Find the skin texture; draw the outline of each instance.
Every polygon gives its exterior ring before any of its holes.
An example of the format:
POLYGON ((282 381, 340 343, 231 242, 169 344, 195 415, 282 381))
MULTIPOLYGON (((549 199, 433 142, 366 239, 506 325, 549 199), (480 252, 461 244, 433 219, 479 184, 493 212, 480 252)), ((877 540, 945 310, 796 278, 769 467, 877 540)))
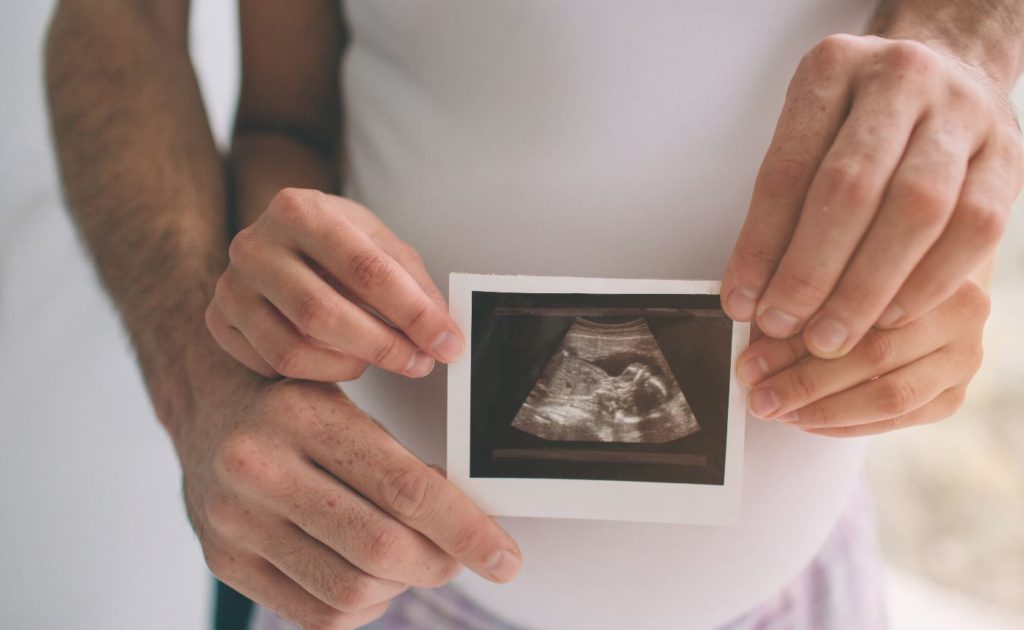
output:
MULTIPOLYGON (((435 344, 441 330, 451 331, 443 307, 418 258, 365 208, 336 196, 340 118, 337 71, 345 36, 336 1, 241 0, 243 75, 235 135, 226 163, 213 144, 187 51, 188 0, 64 0, 55 12, 47 44, 47 83, 53 128, 68 205, 135 346, 150 397, 181 461, 187 510, 212 571, 240 591, 306 628, 353 628, 381 616, 389 600, 408 585, 440 585, 464 566, 498 582, 513 578, 522 560, 515 542, 435 471, 418 461, 348 400, 336 385, 267 377, 354 378, 370 361, 406 375, 416 351, 444 361, 461 349, 435 344), (377 345, 360 346, 343 329, 361 322, 377 345)), ((1003 97, 1021 59, 1019 28, 999 29, 1022 12, 1019 2, 919 2, 886 3, 876 20, 878 34, 919 42, 833 37, 809 55, 792 88, 778 133, 799 136, 770 148, 726 288, 757 286, 754 307, 786 258, 819 165, 855 110, 889 131, 860 138, 870 147, 903 133, 905 147, 920 129, 937 129, 933 144, 959 156, 939 165, 947 173, 963 171, 958 198, 943 197, 944 215, 922 203, 908 220, 903 202, 889 204, 900 232, 915 252, 930 252, 947 238, 961 282, 925 274, 916 299, 901 297, 908 283, 891 277, 856 322, 863 333, 891 301, 905 311, 891 337, 892 355, 866 350, 829 365, 815 388, 793 395, 788 373, 810 363, 796 339, 757 341, 745 357, 763 353, 769 382, 806 428, 842 435, 909 424, 956 405, 969 370, 945 371, 942 378, 919 384, 906 370, 937 354, 925 371, 976 359, 977 343, 956 343, 952 332, 968 326, 974 340, 984 319, 978 295, 953 295, 976 262, 985 258, 1001 226, 1001 215, 1019 183, 1019 147, 1003 97), (811 411, 882 374, 900 374, 889 390, 916 393, 877 411, 863 430, 838 411, 811 411), (913 331, 928 325, 928 337, 948 340, 925 355, 913 331), (850 100, 868 85, 883 98, 850 100), (977 230, 951 230, 962 220, 980 229, 981 241, 971 240, 977 230), (790 160, 777 157, 795 146, 804 150, 790 160), (893 75, 916 87, 909 95, 893 75)), ((867 185, 838 168, 827 205, 846 203, 841 231, 818 219, 816 226, 837 241, 824 254, 851 249, 854 218, 863 228, 882 206, 882 171, 867 185), (842 201, 851 189, 877 204, 842 201)), ((832 287, 794 302, 806 319, 832 302, 832 287)), ((898 143, 885 145, 892 173, 902 157, 898 143)), ((925 263, 907 257, 900 268, 912 278, 925 263)), ((848 268, 849 252, 828 263, 836 274, 848 268)), ((883 342, 854 345, 855 333, 842 348, 884 348, 883 342)), ((877 399, 871 394, 846 404, 868 408, 877 399)), ((728 304, 732 316, 753 315, 728 304)), ((892 245, 879 234, 879 252, 892 245)))
POLYGON ((921 316, 947 300, 975 270, 992 257, 1022 180, 1021 136, 1006 93, 1019 65, 975 62, 960 40, 955 47, 927 33, 926 42, 870 36, 834 35, 823 40, 803 58, 791 82, 775 134, 758 174, 750 207, 723 280, 723 307, 736 321, 753 321, 768 336, 782 340, 799 334, 808 350, 819 358, 837 358, 851 352, 871 327, 896 328, 921 316))
POLYGON ((871 330, 849 354, 837 359, 823 359, 812 356, 799 336, 784 340, 762 336, 753 342, 737 361, 737 377, 752 389, 748 401, 752 414, 763 419, 783 422, 813 433, 838 437, 862 436, 944 419, 956 411, 963 401, 967 385, 981 364, 983 327, 989 312, 989 301, 984 291, 969 280, 950 299, 903 327, 871 330))
POLYGON ((68 205, 130 333, 157 416, 170 434, 181 463, 186 507, 211 570, 229 585, 305 628, 355 628, 382 615, 389 600, 409 585, 440 586, 465 566, 496 582, 511 580, 522 560, 516 543, 435 470, 419 461, 351 403, 336 385, 263 378, 222 352, 207 328, 204 315, 227 263, 231 230, 260 216, 276 192, 289 186, 334 190, 336 169, 333 142, 310 142, 337 128, 336 68, 341 32, 336 3, 314 0, 286 3, 248 0, 241 5, 245 69, 238 127, 227 166, 212 141, 186 48, 188 3, 100 0, 91 3, 63 2, 55 12, 47 43, 47 83, 52 122, 68 205), (262 52, 249 44, 267 33, 262 52))

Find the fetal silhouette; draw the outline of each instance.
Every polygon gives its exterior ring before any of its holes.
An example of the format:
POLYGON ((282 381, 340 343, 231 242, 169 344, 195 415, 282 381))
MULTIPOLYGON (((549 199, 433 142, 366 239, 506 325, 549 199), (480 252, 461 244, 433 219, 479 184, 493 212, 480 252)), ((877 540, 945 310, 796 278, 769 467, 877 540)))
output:
POLYGON ((633 443, 660 443, 682 438, 701 429, 645 318, 608 324, 577 317, 571 326, 512 421, 513 427, 546 440, 633 443))

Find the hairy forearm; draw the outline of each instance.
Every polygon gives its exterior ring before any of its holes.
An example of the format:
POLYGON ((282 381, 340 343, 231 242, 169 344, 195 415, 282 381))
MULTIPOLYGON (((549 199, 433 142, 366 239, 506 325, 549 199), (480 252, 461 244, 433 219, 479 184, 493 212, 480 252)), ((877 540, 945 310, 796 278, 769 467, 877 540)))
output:
POLYGON ((892 37, 906 38, 938 43, 967 61, 985 69, 991 77, 1005 88, 1009 88, 1024 69, 1024 3, 1019 0, 881 0, 868 26, 869 33, 892 37))
POLYGON ((226 191, 224 169, 208 127, 186 46, 187 3, 177 2, 178 11, 167 11, 168 3, 155 3, 163 14, 144 9, 144 3, 66 3, 57 8, 47 43, 46 77, 52 124, 68 206, 134 343, 158 416, 173 435, 177 419, 189 416, 187 409, 209 372, 232 369, 205 330, 203 315, 216 278, 226 263, 226 191))

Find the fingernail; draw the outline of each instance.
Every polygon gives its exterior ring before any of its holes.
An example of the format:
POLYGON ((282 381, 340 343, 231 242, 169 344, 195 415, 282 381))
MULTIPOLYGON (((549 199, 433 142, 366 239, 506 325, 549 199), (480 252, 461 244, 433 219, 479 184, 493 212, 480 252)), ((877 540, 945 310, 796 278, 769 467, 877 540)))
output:
POLYGON ((463 346, 457 337, 450 332, 444 331, 437 336, 432 345, 433 348, 443 361, 450 363, 458 359, 463 350, 463 346))
POLYGON ((749 405, 751 410, 754 415, 760 418, 765 419, 777 410, 781 404, 773 390, 769 389, 760 389, 752 392, 749 398, 749 405))
POLYGON ((413 353, 405 369, 405 373, 413 377, 424 377, 432 371, 434 364, 433 358, 423 352, 417 351, 413 353))
POLYGON ((750 386, 755 384, 768 374, 768 364, 762 357, 756 356, 752 356, 740 363, 737 370, 739 379, 744 385, 750 386))
POLYGON ((753 319, 755 310, 756 301, 758 297, 758 293, 746 288, 737 288, 732 291, 727 298, 728 308, 732 316, 738 319, 746 321, 753 319))
POLYGON ((520 561, 513 553, 503 550, 499 550, 490 556, 486 562, 486 570, 491 578, 500 582, 506 582, 512 579, 518 572, 520 565, 520 561))
POLYGON ((878 321, 878 325, 885 327, 893 325, 904 315, 904 311, 899 306, 892 304, 883 312, 878 321))
POLYGON ((843 344, 847 339, 849 334, 846 328, 840 322, 828 317, 823 317, 812 325, 809 335, 809 340, 811 344, 819 350, 825 353, 833 353, 839 350, 843 344))
POLYGON ((780 422, 789 423, 796 422, 798 419, 798 412, 791 412, 775 419, 780 422))
POLYGON ((758 318, 757 323, 759 328, 769 336, 777 338, 786 338, 791 336, 796 333, 799 325, 799 320, 794 316, 779 310, 773 308, 769 308, 762 312, 758 318))

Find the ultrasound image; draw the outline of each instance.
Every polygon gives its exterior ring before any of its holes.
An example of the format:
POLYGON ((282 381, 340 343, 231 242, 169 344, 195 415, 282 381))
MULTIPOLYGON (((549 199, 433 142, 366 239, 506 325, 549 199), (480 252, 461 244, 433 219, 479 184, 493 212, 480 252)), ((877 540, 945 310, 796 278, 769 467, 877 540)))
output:
POLYGON ((512 426, 543 439, 557 441, 587 441, 617 443, 661 443, 678 439, 699 431, 700 427, 646 320, 638 319, 622 322, 603 322, 577 317, 513 419, 512 426))

